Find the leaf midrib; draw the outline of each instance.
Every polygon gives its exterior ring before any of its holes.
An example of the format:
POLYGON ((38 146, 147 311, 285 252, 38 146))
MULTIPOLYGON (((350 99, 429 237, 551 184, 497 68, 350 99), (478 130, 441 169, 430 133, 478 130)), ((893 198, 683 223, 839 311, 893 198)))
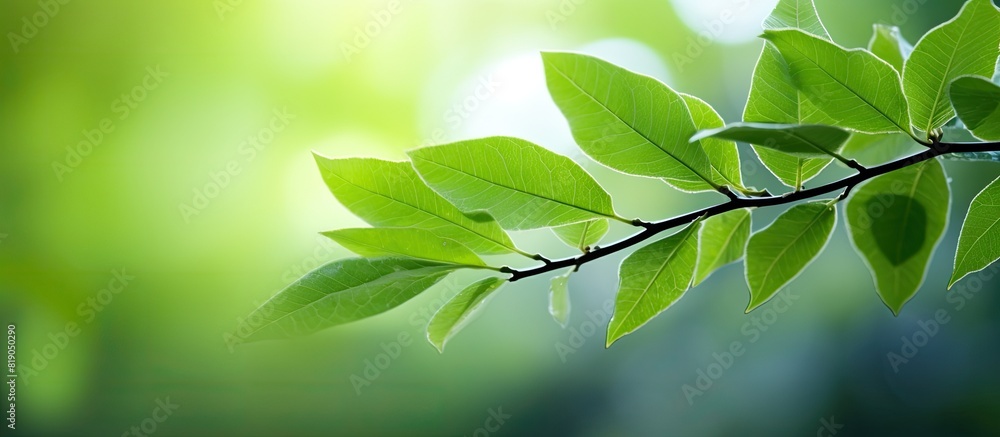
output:
MULTIPOLYGON (((580 86, 556 65, 550 64, 554 70, 562 76, 565 80, 590 99, 606 111, 614 116, 618 120, 640 136, 649 143, 653 145, 675 161, 687 168, 691 173, 700 178, 710 186, 714 187, 716 183, 707 177, 687 163, 675 156, 669 151, 665 149, 659 144, 651 139, 645 134, 627 122, 594 96, 580 86)), ((708 159, 706 154, 706 161, 708 159)))
POLYGON ((586 207, 579 206, 556 199, 525 191, 516 187, 512 187, 489 180, 461 169, 455 168, 451 166, 414 155, 412 159, 419 159, 428 163, 442 167, 468 176, 492 185, 508 189, 526 195, 550 201, 572 208, 591 213, 604 217, 618 219, 615 215, 592 210, 586 207))
MULTIPOLYGON (((341 294, 351 292, 363 287, 369 286, 383 282, 391 282, 385 278, 392 278, 403 273, 408 273, 420 272, 424 270, 429 270, 428 274, 421 277, 418 280, 429 278, 436 274, 445 273, 455 269, 455 266, 441 265, 434 265, 432 266, 424 266, 418 269, 411 269, 399 271, 394 271, 385 275, 381 276, 374 280, 332 292, 325 292, 301 285, 297 286, 304 288, 323 294, 320 298, 316 299, 273 320, 262 325, 253 331, 252 335, 278 323, 282 320, 307 308, 309 308, 327 299, 332 298, 341 294)), ((327 275, 321 275, 324 277, 337 282, 341 282, 327 275)))
MULTIPOLYGON (((817 62, 813 61, 809 56, 800 50, 792 43, 790 47, 803 56, 804 59, 816 66, 818 70, 822 72, 838 84, 847 89, 855 96, 878 113, 885 119, 905 133, 909 133, 910 129, 901 126, 887 114, 863 97, 855 90, 834 76, 824 68, 817 62)), ((849 56, 856 56, 858 52, 853 50, 843 49, 849 56)), ((839 50, 841 48, 828 41, 820 39, 820 41, 827 42, 839 50)))
POLYGON ((330 173, 330 175, 339 179, 345 183, 367 192, 409 207, 426 215, 437 218, 445 222, 456 226, 495 244, 515 252, 517 251, 513 244, 497 241, 491 237, 483 234, 462 224, 440 215, 432 213, 422 208, 407 202, 402 201, 384 194, 367 188, 352 182, 338 174, 330 173))
MULTIPOLYGON (((722 246, 724 248, 730 244, 733 238, 739 229, 743 222, 750 218, 750 214, 743 214, 743 217, 733 226, 731 231, 725 240, 722 246)), ((712 260, 710 264, 710 268, 715 267, 719 260, 722 256, 724 250, 720 250, 712 260)))
POLYGON ((618 329, 614 330, 617 335, 625 322, 639 305, 638 305, 648 294, 650 289, 674 258, 679 250, 685 245, 692 232, 697 226, 690 226, 685 235, 671 251, 669 255, 665 257, 663 262, 649 282, 643 289, 639 296, 617 325, 618 329))
MULTIPOLYGON (((928 125, 924 132, 930 132, 934 123, 934 119, 937 112, 937 108, 944 90, 947 85, 945 79, 949 76, 954 64, 956 54, 967 31, 974 19, 978 11, 970 6, 970 10, 971 18, 965 22, 957 39, 953 49, 949 55, 949 59, 943 74, 941 83, 937 88, 933 104, 930 108, 930 112, 928 118, 928 125)), ((992 0, 990 1, 992 6, 992 0)))
POLYGON ((798 240, 802 238, 828 211, 828 209, 823 209, 813 218, 807 226, 803 228, 803 232, 799 233, 794 239, 779 252, 765 272, 763 279, 762 277, 761 285, 764 285, 767 281, 771 273, 778 262, 778 260, 782 259, 786 252, 798 242, 798 240))

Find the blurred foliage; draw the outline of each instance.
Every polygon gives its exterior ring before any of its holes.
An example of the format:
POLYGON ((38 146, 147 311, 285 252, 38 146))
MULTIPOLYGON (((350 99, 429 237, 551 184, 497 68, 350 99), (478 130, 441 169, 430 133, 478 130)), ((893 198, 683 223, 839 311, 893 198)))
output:
MULTIPOLYGON (((394 312, 305 339, 228 348, 224 338, 256 304, 318 263, 348 255, 316 233, 362 224, 332 200, 309 153, 401 159, 414 146, 490 134, 522 136, 583 161, 562 118, 545 93, 539 50, 580 50, 654 76, 713 104, 728 122, 739 119, 761 42, 754 38, 773 0, 521 1, 278 1, 132 2, 116 1, 5 1, 0 23, 9 44, 0 51, 0 316, 18 327, 19 364, 39 370, 19 387, 19 427, 28 435, 119 435, 147 419, 161 398, 180 405, 155 435, 471 435, 501 408, 508 417, 497 434, 639 435, 658 434, 813 434, 832 416, 848 434, 875 432, 986 434, 997 429, 1000 330, 996 281, 978 277, 978 293, 944 293, 963 207, 998 171, 991 163, 946 162, 955 193, 951 224, 922 291, 897 319, 880 307, 869 276, 840 228, 819 262, 790 286, 792 308, 763 321, 742 313, 748 295, 738 267, 728 267, 689 293, 670 314, 606 351, 590 320, 606 319, 620 257, 593 264, 569 280, 574 312, 564 331, 547 315, 547 279, 534 279, 506 286, 481 316, 440 355, 421 336, 430 314, 468 278, 447 280, 394 312), (896 372, 887 359, 942 308, 952 318, 896 372), (745 351, 690 405, 681 386, 692 384, 735 340, 745 351), (65 333, 68 322, 79 326, 51 360, 42 356, 65 333), (135 277, 118 293, 101 292, 121 272, 135 277)), ((873 23, 897 24, 910 41, 955 14, 961 2, 902 0, 818 0, 832 36, 846 46, 865 46, 873 23)), ((683 195, 658 182, 627 177, 585 162, 629 216, 664 218, 716 199, 683 195)), ((550 232, 515 234, 525 249, 572 255, 550 232)), ((766 172, 743 170, 752 184, 778 186, 766 172)), ((760 212, 754 216, 758 230, 780 211, 760 212)), ((621 237, 629 230, 613 225, 609 238, 621 237)), ((835 168, 813 183, 839 176, 835 168)))

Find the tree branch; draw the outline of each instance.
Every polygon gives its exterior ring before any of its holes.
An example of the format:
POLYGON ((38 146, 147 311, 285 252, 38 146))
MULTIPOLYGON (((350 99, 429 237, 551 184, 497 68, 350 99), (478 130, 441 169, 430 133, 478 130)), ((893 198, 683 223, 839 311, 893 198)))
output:
POLYGON ((920 153, 875 167, 858 169, 858 173, 844 179, 814 188, 796 191, 778 196, 752 197, 733 197, 727 202, 661 221, 649 223, 643 222, 644 229, 638 233, 619 241, 575 257, 545 262, 543 265, 523 270, 516 270, 505 267, 501 271, 512 274, 508 281, 514 281, 569 267, 578 268, 582 265, 638 244, 656 235, 674 228, 691 223, 701 217, 707 218, 738 209, 774 206, 796 202, 843 189, 843 198, 857 185, 867 180, 941 156, 953 153, 1000 151, 1000 142, 986 142, 984 143, 933 143, 927 144, 928 149, 920 153))

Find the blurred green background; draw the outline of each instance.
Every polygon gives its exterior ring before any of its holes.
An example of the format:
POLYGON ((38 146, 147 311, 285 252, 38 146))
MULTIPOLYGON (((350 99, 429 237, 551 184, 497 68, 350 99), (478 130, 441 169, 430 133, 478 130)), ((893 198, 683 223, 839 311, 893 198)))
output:
MULTIPOLYGON (((3 1, 0 23, 8 44, 0 53, 0 317, 16 325, 18 342, 18 433, 3 428, 0 435, 121 435, 137 425, 158 435, 740 435, 983 434, 1000 433, 1000 317, 993 274, 974 275, 950 295, 945 289, 961 221, 971 197, 999 173, 992 163, 947 162, 953 184, 951 224, 920 293, 897 319, 880 302, 861 259, 854 254, 841 227, 823 256, 789 287, 789 310, 743 314, 748 296, 740 265, 727 267, 640 331, 604 350, 603 306, 614 295, 618 256, 590 265, 571 278, 573 313, 565 330, 547 315, 547 277, 511 285, 440 355, 422 337, 428 315, 470 278, 459 274, 390 313, 299 340, 228 347, 225 340, 256 305, 317 264, 350 255, 317 232, 363 224, 335 202, 315 170, 311 150, 332 156, 370 156, 400 160, 415 146, 495 134, 522 136, 579 160, 612 193, 622 214, 656 220, 720 200, 712 194, 684 195, 661 183, 616 174, 587 161, 575 147, 565 122, 545 92, 539 50, 576 50, 604 57, 708 100, 731 122, 739 119, 761 42, 754 36, 776 0, 240 1, 3 1), (903 338, 927 342, 904 364, 891 365, 887 354, 905 352, 903 338), (921 323, 946 310, 950 321, 921 337, 921 323), (163 422, 151 421, 158 403, 178 405, 163 422), (130 277, 118 293, 104 292, 116 277, 130 277), (743 354, 725 358, 734 341, 743 354), (709 383, 700 396, 684 390, 709 383)), ((957 12, 961 2, 949 0, 817 0, 818 8, 835 40, 848 47, 865 46, 873 23, 897 24, 911 41, 957 12)), ((515 234, 518 244, 556 257, 573 254, 546 231, 515 234)), ((775 179, 744 154, 746 179, 758 186, 777 188, 775 179)), ((757 211, 755 228, 766 225, 779 211, 757 211)), ((833 165, 819 180, 842 177, 847 171, 833 165)), ((609 239, 626 236, 630 229, 613 228, 609 239)))

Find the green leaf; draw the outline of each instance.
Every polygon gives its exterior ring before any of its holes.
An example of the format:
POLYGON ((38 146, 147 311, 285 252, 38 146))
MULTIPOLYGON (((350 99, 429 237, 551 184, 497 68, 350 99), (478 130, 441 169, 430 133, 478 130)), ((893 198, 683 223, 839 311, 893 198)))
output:
POLYGON ((1000 259, 1000 177, 990 184, 974 198, 962 227, 957 249, 953 274, 949 283, 949 289, 957 282, 968 274, 980 271, 1000 259))
POLYGON ((899 75, 893 67, 866 50, 858 49, 846 49, 826 40, 795 29, 765 31, 763 37, 775 45, 788 65, 790 74, 797 86, 817 108, 834 120, 838 126, 866 133, 878 133, 911 132, 906 99, 903 94, 899 75))
POLYGON ((988 141, 1000 141, 1000 86, 984 78, 972 76, 965 76, 957 79, 951 84, 950 91, 951 100, 955 110, 963 123, 977 138, 988 141))
POLYGON ((963 7, 958 16, 926 33, 917 44, 903 71, 903 80, 913 122, 917 128, 929 133, 945 125, 955 114, 948 99, 948 87, 954 79, 964 75, 975 75, 990 77, 994 72, 1000 50, 1000 13, 990 0, 970 0, 963 7))
POLYGON ((858 133, 853 133, 849 139, 842 148, 841 154, 855 160, 864 165, 871 166, 882 164, 913 153, 919 148, 924 148, 906 134, 886 134, 874 135, 858 133))
POLYGON ((609 231, 609 222, 605 219, 598 219, 552 228, 556 236, 568 245, 584 252, 588 252, 590 248, 597 244, 609 231))
POLYGON ((693 277, 698 254, 698 232, 702 221, 696 221, 684 229, 670 236, 650 244, 638 250, 626 258, 621 264, 619 273, 620 281, 615 303, 613 316, 608 327, 607 343, 608 347, 618 339, 636 330, 677 301, 689 288, 693 277))
POLYGON ((873 35, 868 46, 869 51, 895 68, 897 72, 902 72, 906 61, 909 57, 913 50, 913 46, 902 36, 898 27, 879 24, 875 24, 873 35))
POLYGON ((751 213, 749 209, 738 209, 709 218, 704 221, 699 239, 698 263, 694 280, 694 285, 698 285, 710 276, 713 272, 730 263, 735 262, 743 257, 751 230, 751 213))
MULTIPOLYGON (((714 139, 707 139, 699 141, 708 157, 712 167, 713 179, 717 185, 729 186, 741 191, 745 190, 742 179, 739 152, 736 142, 714 139)), ((703 130, 724 127, 725 123, 721 116, 706 102, 696 97, 681 93, 688 107, 697 130, 703 130)))
POLYGON ((764 29, 773 29, 794 28, 801 29, 806 32, 822 37, 826 39, 831 39, 819 16, 814 4, 813 0, 780 0, 769 16, 764 21, 762 25, 764 29))
POLYGON ((396 258, 363 259, 354 258, 331 262, 308 273, 278 293, 253 312, 247 319, 254 322, 248 341, 255 341, 305 335, 330 327, 365 318, 384 312, 400 305, 427 289, 460 266, 413 259, 396 258))
POLYGON ((457 241, 477 253, 488 254, 501 254, 513 252, 520 252, 498 223, 492 220, 477 222, 466 216, 449 202, 425 185, 408 162, 392 162, 365 158, 331 159, 316 155, 316 160, 324 180, 335 197, 350 211, 373 226, 384 227, 412 227, 428 230, 439 236, 457 241))
POLYGON ((439 352, 443 352, 446 343, 472 320, 479 310, 484 307, 489 297, 502 285, 506 282, 503 278, 491 277, 479 281, 467 287, 449 301, 434 314, 427 328, 427 339, 439 352))
POLYGON ((929 160, 873 179, 855 189, 846 206, 849 235, 856 250, 862 257, 872 273, 877 293, 890 310, 897 315, 905 303, 914 296, 924 280, 931 257, 946 229, 950 199, 948 184, 941 164, 936 160, 929 160))
POLYGON ((323 234, 355 253, 367 257, 382 257, 386 256, 407 257, 470 266, 485 267, 483 260, 466 247, 453 240, 440 237, 429 231, 415 228, 358 228, 356 229, 343 229, 325 232, 323 234))
POLYGON ((836 220, 835 204, 828 201, 819 201, 794 206, 782 214, 768 227, 751 236, 747 246, 745 265, 746 276, 750 291, 751 299, 747 309, 748 313, 766 302, 799 274, 820 254, 832 235, 836 220))
POLYGON ((791 156, 764 147, 754 146, 753 150, 760 160, 784 185, 798 189, 805 183, 819 174, 832 162, 832 158, 824 159, 804 159, 791 156))
MULTIPOLYGON (((750 91, 743 117, 748 122, 784 123, 793 124, 832 124, 832 120, 818 110, 794 84, 788 71, 788 67, 777 48, 766 42, 754 71, 750 91)), ((802 184, 816 176, 830 163, 832 159, 804 159, 792 157, 776 151, 754 146, 754 150, 760 160, 783 184, 798 189, 802 184)), ((812 0, 781 0, 764 23, 764 29, 799 28, 807 32, 829 40, 829 35, 820 20, 812 0)))
POLYGON ((692 139, 719 138, 748 143, 778 151, 797 158, 815 158, 836 157, 843 160, 837 152, 850 137, 850 133, 837 127, 820 125, 801 125, 758 123, 734 123, 725 127, 701 132, 692 139))
POLYGON ((596 218, 608 217, 628 222, 615 214, 610 196, 585 170, 568 158, 524 140, 506 137, 492 137, 412 150, 408 153, 424 181, 461 210, 467 213, 485 211, 494 217, 504 229, 521 230, 566 225, 596 218))
POLYGON ((635 73, 593 57, 570 53, 543 53, 548 88, 555 102, 569 122, 574 138, 584 152, 593 159, 611 168, 628 174, 661 178, 678 188, 690 191, 703 191, 714 190, 711 164, 705 151, 698 145, 692 145, 687 141, 697 130, 684 98, 667 86, 653 78, 635 73))
POLYGON ((569 277, 572 272, 572 270, 564 274, 552 278, 550 286, 549 312, 557 322, 564 328, 566 327, 569 319, 570 309, 569 291, 568 287, 569 277))

